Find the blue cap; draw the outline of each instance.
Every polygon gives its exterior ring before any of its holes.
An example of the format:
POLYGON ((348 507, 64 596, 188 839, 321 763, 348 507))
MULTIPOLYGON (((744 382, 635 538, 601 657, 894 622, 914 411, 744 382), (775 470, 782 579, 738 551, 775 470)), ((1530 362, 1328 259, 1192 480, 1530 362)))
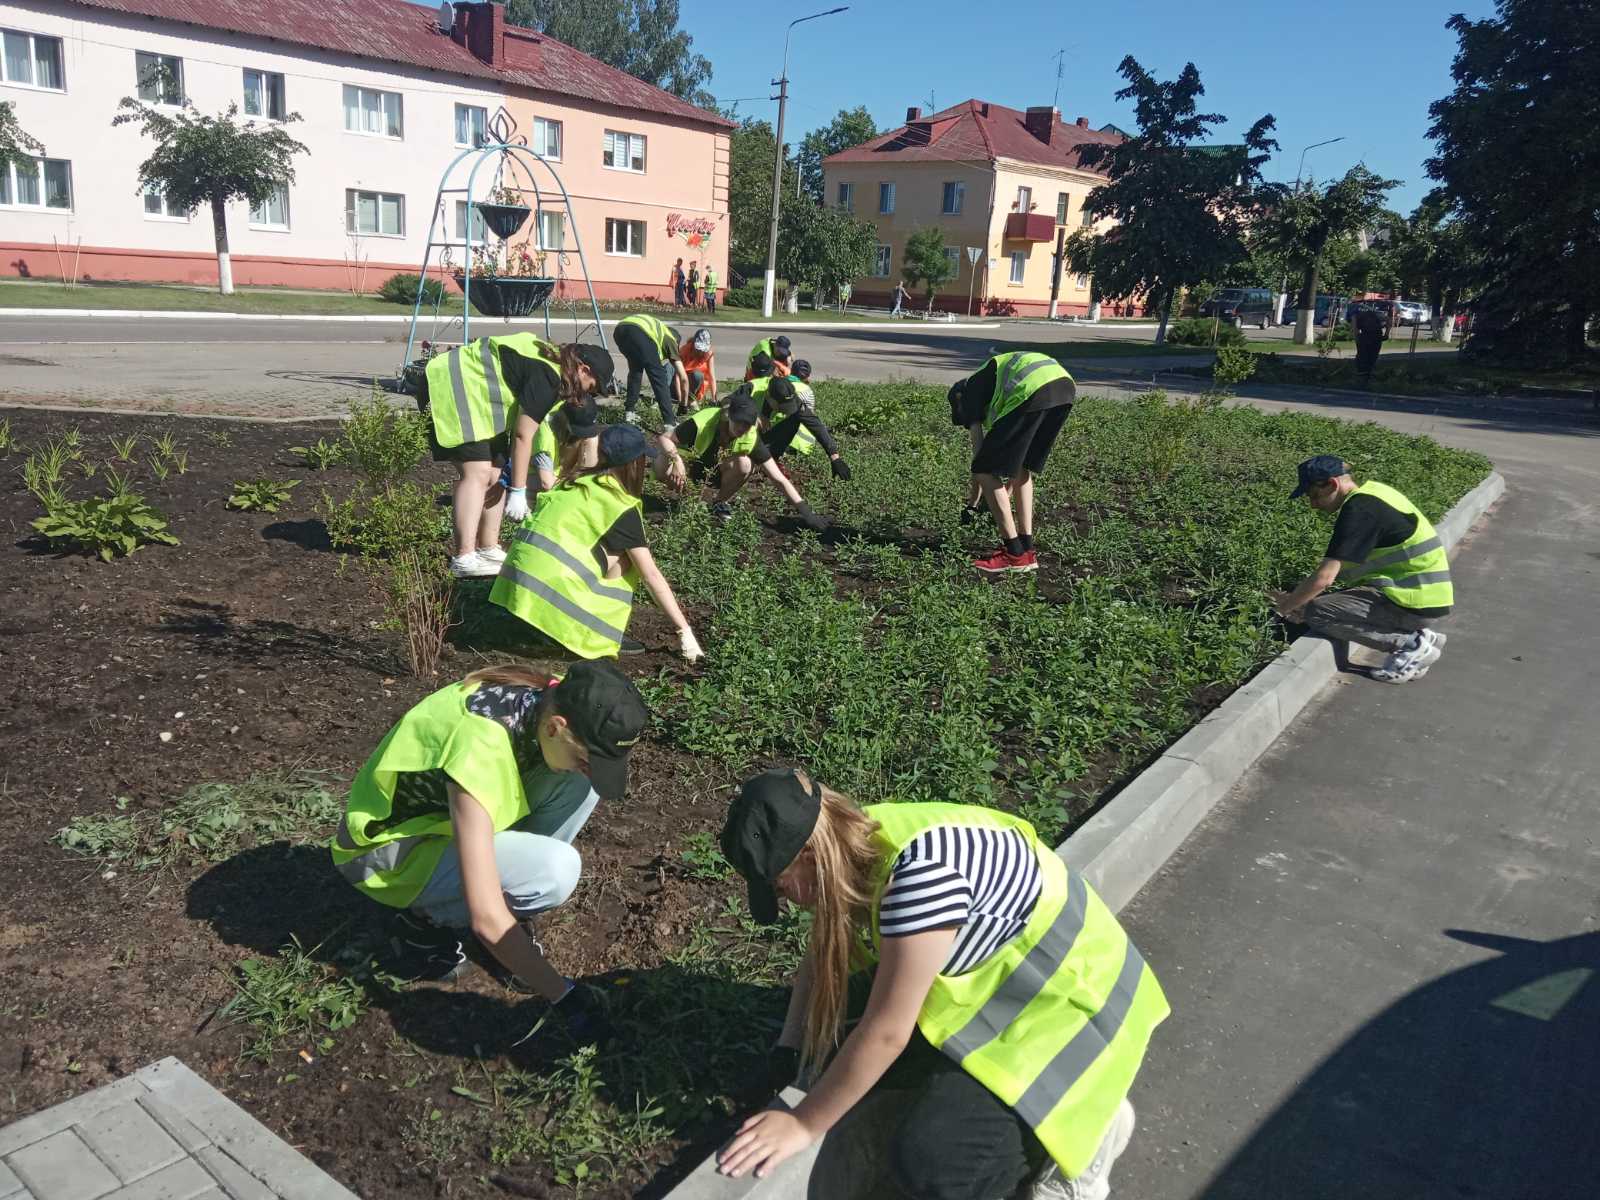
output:
POLYGON ((605 426, 599 437, 599 457, 606 466, 622 466, 634 461, 642 456, 654 460, 657 450, 649 442, 642 430, 630 424, 615 424, 605 426))
POLYGON ((1320 455, 1305 460, 1298 465, 1299 484, 1290 495, 1290 500, 1304 496, 1311 486, 1350 473, 1347 464, 1337 456, 1327 455, 1320 455))

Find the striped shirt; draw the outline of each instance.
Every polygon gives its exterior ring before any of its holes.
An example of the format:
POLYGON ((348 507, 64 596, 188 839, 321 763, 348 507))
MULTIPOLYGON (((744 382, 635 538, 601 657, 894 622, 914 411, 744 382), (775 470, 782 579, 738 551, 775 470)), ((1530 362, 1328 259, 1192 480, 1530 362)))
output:
POLYGON ((879 929, 882 937, 899 937, 935 929, 957 927, 957 936, 941 973, 955 976, 975 969, 1024 928, 1041 893, 1042 879, 1038 859, 1024 835, 1016 830, 940 825, 921 833, 902 850, 893 867, 879 906, 879 929))

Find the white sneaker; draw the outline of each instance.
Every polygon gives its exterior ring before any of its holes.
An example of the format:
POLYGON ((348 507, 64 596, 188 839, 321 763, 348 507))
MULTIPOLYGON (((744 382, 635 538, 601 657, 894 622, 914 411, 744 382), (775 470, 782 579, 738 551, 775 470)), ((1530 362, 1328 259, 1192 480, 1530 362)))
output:
POLYGON ((1082 1174, 1071 1180, 1064 1179, 1054 1164, 1034 1186, 1031 1200, 1107 1200, 1110 1194, 1109 1177, 1112 1166, 1128 1145, 1136 1125, 1134 1109, 1128 1100, 1124 1099, 1117 1110, 1091 1162, 1082 1174))
POLYGON ((640 418, 637 411, 628 411, 625 415, 626 422, 633 425, 640 425, 640 418))
POLYGON ((1440 658, 1444 637, 1423 629, 1416 637, 1417 644, 1413 648, 1389 655, 1381 666, 1371 672, 1372 678, 1382 682, 1395 684, 1413 682, 1426 674, 1430 666, 1440 658))
POLYGON ((498 545, 486 548, 480 546, 476 552, 479 559, 494 564, 497 568, 505 562, 507 558, 506 551, 498 545))
POLYGON ((452 558, 449 567, 451 574, 457 578, 477 578, 498 576, 500 568, 499 564, 488 559, 475 551, 468 554, 452 558))

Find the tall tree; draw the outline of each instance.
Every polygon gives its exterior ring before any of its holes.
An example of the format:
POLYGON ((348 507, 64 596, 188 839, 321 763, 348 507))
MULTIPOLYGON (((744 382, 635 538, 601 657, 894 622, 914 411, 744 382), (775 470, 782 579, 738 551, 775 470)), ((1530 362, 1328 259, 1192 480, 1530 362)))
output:
POLYGON ((1460 39, 1452 70, 1454 91, 1430 107, 1437 152, 1427 163, 1428 174, 1441 183, 1438 194, 1471 243, 1474 324, 1470 352, 1505 358, 1550 357, 1552 327, 1561 330, 1554 357, 1572 361, 1586 353, 1586 329, 1600 309, 1600 125, 1594 118, 1600 110, 1600 7, 1591 0, 1497 0, 1495 16, 1478 22, 1457 14, 1446 23, 1460 39))
POLYGON ((25 131, 16 120, 13 103, 0 101, 0 172, 5 172, 12 163, 22 164, 31 158, 44 153, 44 145, 25 131))
POLYGON ((939 285, 955 276, 956 267, 946 252, 947 248, 942 230, 935 226, 928 226, 913 231, 906 241, 902 264, 902 275, 912 288, 920 286, 924 289, 927 309, 931 311, 933 301, 939 285))
POLYGON ((787 203, 782 209, 777 270, 795 287, 812 288, 819 296, 836 296, 844 283, 870 273, 875 255, 878 234, 873 226, 836 207, 817 205, 804 198, 787 203))
POLYGON ((290 136, 284 126, 301 118, 297 113, 288 114, 282 121, 237 123, 238 105, 232 103, 219 117, 200 114, 186 98, 178 111, 167 112, 132 97, 123 97, 112 125, 137 124, 157 145, 138 170, 139 191, 154 189, 164 196, 168 206, 191 214, 202 205, 210 206, 218 261, 220 293, 231 294, 233 289, 226 214, 227 202, 237 199, 260 205, 295 179, 293 156, 308 149, 290 136))
POLYGON ((879 131, 865 105, 847 109, 841 109, 827 125, 809 132, 801 141, 796 157, 802 191, 818 203, 824 203, 824 177, 822 160, 828 156, 861 144, 877 136, 879 131))
POLYGON ((1465 289, 1470 287, 1474 270, 1473 251, 1463 221, 1448 218, 1447 202, 1437 192, 1429 194, 1406 221, 1396 243, 1390 251, 1397 273, 1409 293, 1425 296, 1435 316, 1435 337, 1448 342, 1452 331, 1451 319, 1465 289))
POLYGON ((1311 182, 1279 196, 1274 207, 1261 219, 1260 233, 1266 244, 1282 254, 1302 280, 1294 339, 1303 345, 1314 343, 1315 298, 1328 265, 1329 251, 1339 240, 1375 226, 1386 212, 1385 199, 1397 182, 1380 177, 1359 163, 1339 179, 1322 188, 1311 182))
POLYGON ((1067 244, 1067 262, 1075 272, 1092 273, 1100 296, 1142 296, 1160 315, 1155 344, 1163 344, 1174 301, 1181 289, 1222 276, 1248 253, 1245 242, 1246 220, 1261 187, 1260 170, 1278 144, 1269 136, 1276 124, 1269 114, 1256 121, 1239 144, 1220 146, 1198 144, 1211 128, 1226 121, 1224 115, 1198 112, 1196 101, 1205 93, 1197 68, 1190 62, 1175 81, 1159 82, 1130 55, 1120 63, 1119 73, 1130 82, 1115 97, 1134 101, 1139 134, 1116 144, 1090 144, 1079 151, 1081 165, 1108 175, 1109 182, 1089 192, 1083 210, 1093 218, 1112 218, 1116 223, 1103 234, 1086 228, 1076 232, 1067 244))
MULTIPOLYGON (((729 157, 729 231, 730 265, 746 272, 763 269, 766 261, 770 225, 775 138, 772 127, 767 121, 747 118, 731 132, 729 157)), ((785 198, 793 196, 797 178, 792 165, 786 162, 782 184, 785 198)))
POLYGON ((712 64, 706 57, 694 52, 692 35, 680 28, 680 0, 509 0, 507 21, 543 32, 640 79, 702 107, 712 107, 715 102, 707 86, 712 76, 712 64))

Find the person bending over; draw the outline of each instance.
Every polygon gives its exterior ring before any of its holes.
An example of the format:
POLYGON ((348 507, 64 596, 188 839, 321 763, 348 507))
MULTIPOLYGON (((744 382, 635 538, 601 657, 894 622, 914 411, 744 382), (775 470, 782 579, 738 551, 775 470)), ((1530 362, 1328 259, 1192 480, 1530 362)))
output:
POLYGON ((708 330, 703 328, 696 331, 689 345, 682 349, 680 360, 686 375, 687 399, 684 407, 689 410, 715 400, 717 392, 715 361, 711 335, 708 330))
POLYGON ((676 420, 674 401, 687 399, 688 384, 680 357, 681 333, 650 314, 637 314, 621 319, 614 328, 613 335, 617 350, 626 359, 628 370, 625 409, 627 422, 639 424, 637 409, 643 377, 648 376, 661 416, 662 428, 670 429, 676 420))
POLYGON ((774 458, 780 458, 791 448, 802 454, 810 455, 820 445, 830 461, 833 476, 848 481, 852 472, 841 457, 835 438, 815 409, 815 398, 809 386, 796 378, 785 377, 773 378, 758 378, 747 385, 761 406, 760 434, 774 458))
MULTIPOLYGON (((564 465, 569 469, 594 465, 594 436, 598 433, 595 396, 615 394, 614 363, 608 351, 598 345, 573 343, 560 347, 557 356, 559 373, 554 375, 543 361, 533 370, 532 400, 519 406, 511 445, 504 518, 519 523, 529 513, 528 490, 530 464, 537 473, 538 491, 552 488, 559 466, 564 465)), ((503 551, 497 561, 504 562, 503 551)))

